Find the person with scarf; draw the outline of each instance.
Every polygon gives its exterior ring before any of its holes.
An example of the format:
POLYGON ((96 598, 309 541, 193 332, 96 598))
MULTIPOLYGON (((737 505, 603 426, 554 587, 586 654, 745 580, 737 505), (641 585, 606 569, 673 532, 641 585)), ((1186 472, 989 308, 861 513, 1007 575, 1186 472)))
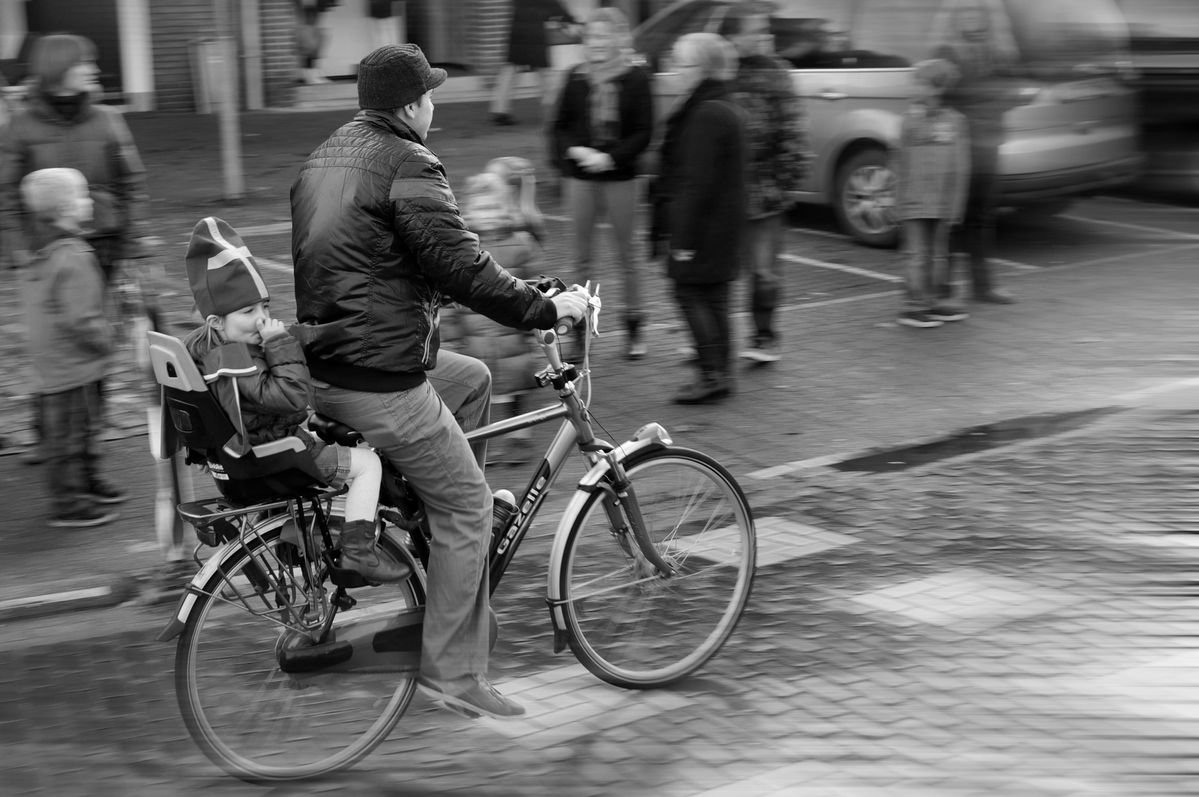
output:
POLYGON ((633 64, 628 20, 618 8, 598 8, 587 20, 583 39, 588 59, 571 70, 559 101, 552 132, 557 164, 565 178, 567 200, 574 227, 574 240, 579 284, 600 276, 593 268, 594 233, 601 215, 606 217, 612 228, 622 280, 622 315, 627 335, 626 355, 630 360, 644 357, 641 266, 633 245, 636 216, 638 160, 652 140, 654 112, 649 72, 633 64))
POLYGON ((723 399, 733 391, 730 332, 730 286, 738 276, 748 209, 746 165, 749 154, 746 111, 733 101, 730 82, 737 69, 738 53, 728 40, 713 32, 696 32, 680 37, 674 47, 672 60, 683 93, 667 120, 655 193, 668 237, 667 275, 674 283, 675 298, 692 334, 699 374, 674 397, 675 404, 701 404, 723 399))

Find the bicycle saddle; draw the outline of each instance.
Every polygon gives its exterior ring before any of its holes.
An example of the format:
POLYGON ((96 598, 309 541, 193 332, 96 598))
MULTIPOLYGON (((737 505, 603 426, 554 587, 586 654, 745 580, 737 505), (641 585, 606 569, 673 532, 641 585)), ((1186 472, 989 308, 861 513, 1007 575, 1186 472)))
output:
POLYGON ((315 412, 308 421, 308 428, 327 443, 334 443, 349 447, 356 446, 365 439, 360 432, 341 422, 315 412))

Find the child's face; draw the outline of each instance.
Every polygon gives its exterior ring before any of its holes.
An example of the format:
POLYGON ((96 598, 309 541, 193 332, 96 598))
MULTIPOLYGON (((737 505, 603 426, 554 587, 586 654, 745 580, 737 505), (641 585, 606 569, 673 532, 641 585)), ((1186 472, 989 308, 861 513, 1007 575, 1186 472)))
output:
POLYGON ((260 330, 262 324, 271 319, 268 300, 264 300, 230 313, 223 318, 223 334, 228 341, 241 342, 256 345, 261 345, 262 341, 260 330))

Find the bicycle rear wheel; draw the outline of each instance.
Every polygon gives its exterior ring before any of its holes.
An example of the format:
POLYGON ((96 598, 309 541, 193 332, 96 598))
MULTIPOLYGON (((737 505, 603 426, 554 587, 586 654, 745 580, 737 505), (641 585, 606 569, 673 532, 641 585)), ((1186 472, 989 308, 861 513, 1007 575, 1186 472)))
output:
POLYGON ((722 465, 705 455, 685 448, 651 450, 624 463, 653 547, 677 572, 665 577, 649 563, 630 535, 615 530, 604 502, 611 502, 611 493, 601 490, 589 493, 570 525, 558 579, 571 649, 588 670, 609 683, 634 689, 665 686, 690 675, 716 654, 731 635, 749 598, 756 565, 756 538, 750 506, 737 482, 722 465))
MULTIPOLYGON (((293 673, 283 672, 284 649, 296 650, 310 644, 300 629, 327 606, 332 587, 321 567, 320 583, 308 588, 296 547, 279 540, 286 515, 259 526, 261 536, 236 553, 204 586, 179 640, 175 668, 176 695, 189 732, 206 755, 230 774, 251 782, 276 782, 302 779, 345 769, 369 754, 394 727, 415 693, 416 668, 402 671, 394 664, 411 651, 412 636, 382 656, 355 648, 349 661, 334 656, 293 673)), ((424 604, 423 590, 415 576, 402 583, 350 590, 357 604, 336 614, 332 628, 344 640, 364 624, 387 624, 424 604)), ((394 555, 402 556, 397 545, 385 534, 378 543, 394 555)), ((414 632, 419 657, 419 624, 414 632)))

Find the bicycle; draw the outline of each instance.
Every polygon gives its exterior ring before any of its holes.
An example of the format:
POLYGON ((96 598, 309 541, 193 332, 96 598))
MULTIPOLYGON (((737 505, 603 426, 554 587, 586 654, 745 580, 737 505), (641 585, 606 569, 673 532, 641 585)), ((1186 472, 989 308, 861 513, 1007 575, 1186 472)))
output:
MULTIPOLYGON (((274 500, 206 500, 180 505, 179 514, 194 527, 202 544, 219 545, 188 586, 175 615, 159 639, 178 637, 175 670, 176 697, 192 738, 214 763, 250 783, 297 780, 346 769, 369 754, 394 728, 414 695, 419 659, 428 534, 419 499, 393 469, 386 470, 381 500, 381 548, 412 565, 412 576, 401 584, 369 586, 353 572, 341 569, 335 535, 340 510, 336 493, 325 488, 274 500)), ((568 647, 588 670, 608 683, 636 690, 670 685, 693 673, 718 652, 731 635, 749 599, 756 566, 756 535, 751 508, 736 479, 711 456, 675 445, 662 425, 650 422, 619 446, 597 438, 590 411, 590 340, 600 307, 593 295, 586 325, 581 369, 562 361, 558 341, 563 329, 535 333, 548 364, 535 375, 540 386, 554 388, 559 402, 479 428, 466 435, 473 443, 560 419, 561 423, 505 525, 493 534, 490 556, 491 590, 495 591, 571 453, 578 450, 588 465, 556 528, 548 567, 547 596, 556 653, 568 647)), ((320 435, 343 444, 360 442, 360 434, 326 419, 315 424, 320 435)))

